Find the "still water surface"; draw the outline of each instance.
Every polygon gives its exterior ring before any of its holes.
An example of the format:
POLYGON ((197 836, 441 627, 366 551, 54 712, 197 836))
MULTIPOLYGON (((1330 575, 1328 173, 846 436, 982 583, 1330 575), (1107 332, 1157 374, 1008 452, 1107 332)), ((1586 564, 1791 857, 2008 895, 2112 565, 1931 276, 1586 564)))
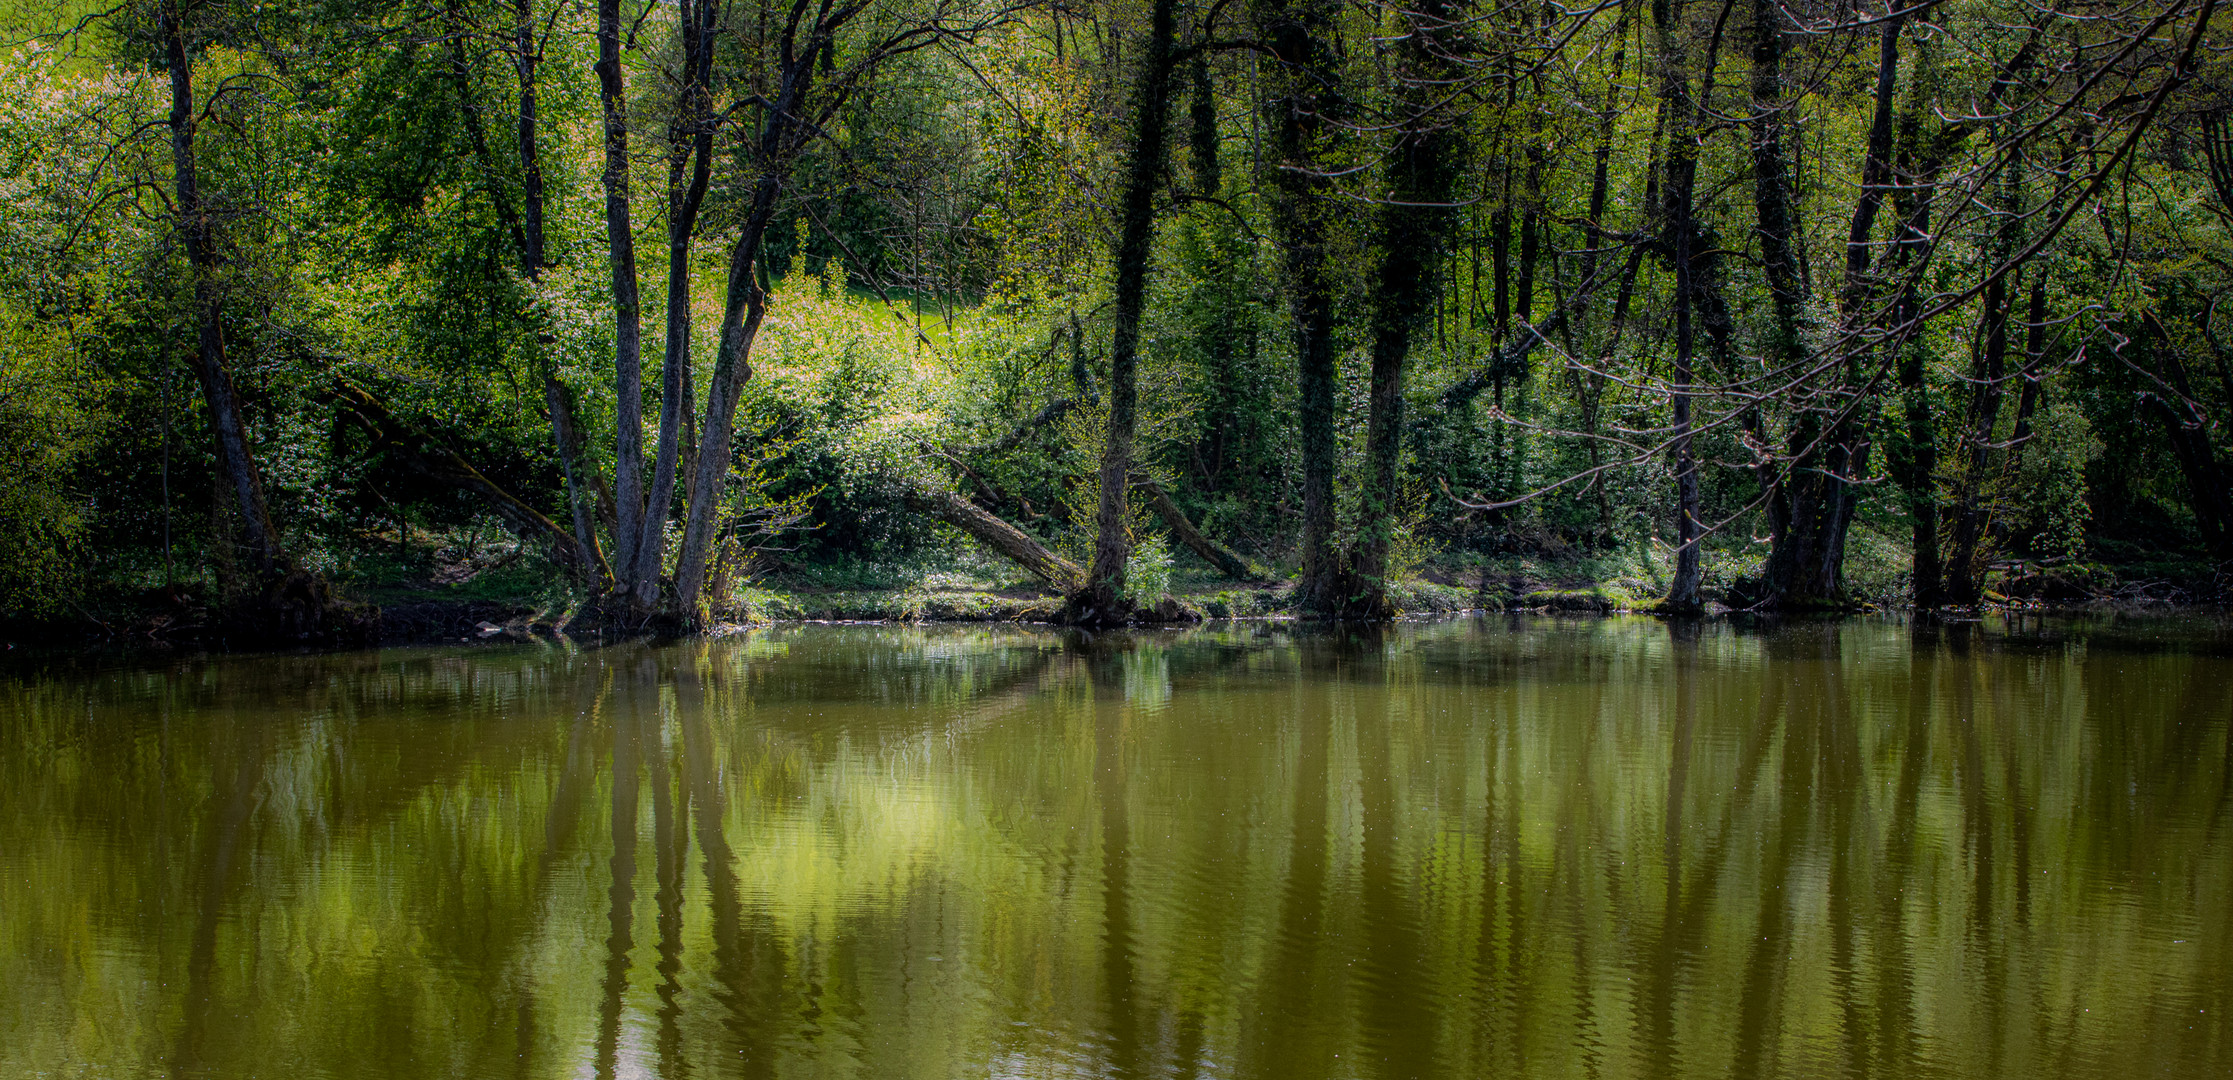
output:
POLYGON ((2233 639, 2222 623, 2141 633, 2112 626, 1918 626, 1878 619, 1774 630, 1495 618, 1334 635, 1269 624, 1094 640, 1009 628, 800 627, 660 647, 539 645, 60 666, 0 676, 0 1077, 448 1077, 2196 1077, 2233 1075, 2233 639))

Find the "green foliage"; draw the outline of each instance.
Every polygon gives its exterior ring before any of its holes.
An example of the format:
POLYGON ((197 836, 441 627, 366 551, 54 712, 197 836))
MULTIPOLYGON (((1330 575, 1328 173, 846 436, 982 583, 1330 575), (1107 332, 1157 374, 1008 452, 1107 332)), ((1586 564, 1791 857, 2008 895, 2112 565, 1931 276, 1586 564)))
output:
POLYGON ((1135 541, 1127 561, 1124 600, 1135 608, 1153 606, 1169 593, 1172 581, 1173 556, 1167 541, 1160 534, 1150 534, 1135 541))
POLYGON ((93 508, 74 485, 75 473, 107 426, 97 404, 103 386, 86 376, 64 342, 40 325, 0 306, 0 548, 9 554, 0 561, 0 609, 28 615, 51 615, 82 589, 87 575, 83 544, 93 508))
POLYGON ((772 294, 751 381, 746 384, 733 451, 750 463, 739 507, 810 509, 812 531, 799 538, 802 556, 888 559, 908 556, 927 542, 928 533, 905 507, 901 489, 906 479, 923 473, 923 447, 933 434, 932 408, 949 381, 935 352, 881 304, 849 293, 843 264, 830 259, 817 277, 798 273, 783 280, 772 294))
POLYGON ((2009 504, 2022 529, 2032 536, 2031 549, 2041 555, 2058 559, 2074 559, 2084 556, 2092 515, 2087 486, 2087 469, 2105 449, 2082 411, 2069 402, 2056 400, 2040 411, 2035 420, 2033 437, 2010 484, 2009 504))
MULTIPOLYGON (((1853 592, 1892 601, 1910 587, 1908 481, 1950 537, 1960 506, 1983 508, 1977 561, 2190 565, 2208 577, 2208 476, 2233 476, 2225 435, 2233 394, 2217 309, 2233 254, 2206 145, 2214 104, 2183 89, 2121 168, 2122 218, 2078 215, 2006 284, 2014 320, 1998 377, 1986 378, 1979 270, 2038 237, 2059 184, 2091 167, 2047 145, 2119 145, 2133 114, 2064 79, 2125 24, 2054 15, 2023 110, 2068 92, 2111 127, 2002 150, 2023 123, 1934 129, 1984 96, 2027 39, 1993 6, 1966 0, 1906 23, 1896 106, 1909 159, 1946 135, 1927 252, 1892 244, 1919 188, 1893 194, 1867 239, 1874 270, 1848 282, 1845 260, 1875 75, 1846 29, 1789 42, 1788 118, 1806 286, 1797 331, 1812 366, 1798 379, 1774 368, 1749 124, 1714 127, 1698 141, 1700 237, 1696 409, 1707 594, 1739 602, 1761 586, 1771 539, 1763 477, 1810 422, 1845 415, 1868 448, 1843 569, 1853 592), (1911 332, 1885 335, 1896 280, 1936 313, 1911 332), (2190 408, 2202 451, 2176 443, 2154 401, 2190 408), (1930 476, 1906 468, 1926 442, 1939 452, 1930 476), (2037 284, 2045 322, 2023 325, 2037 284)), ((487 517, 483 500, 409 470, 334 410, 334 379, 366 387, 506 491, 570 529, 572 508, 544 400, 546 377, 571 392, 585 507, 607 546, 619 445, 657 436, 674 33, 667 8, 652 7, 626 53, 644 339, 645 431, 618 431, 616 332, 589 10, 539 0, 538 135, 546 266, 523 265, 521 98, 506 5, 407 1, 282 9, 214 2, 194 6, 201 170, 222 257, 211 277, 251 447, 289 551, 306 567, 372 590, 434 574, 431 554, 394 558, 402 535, 467 535, 487 517)), ((1034 10, 867 70, 793 163, 753 275, 770 289, 727 456, 716 589, 744 597, 771 573, 803 588, 892 592, 955 573, 981 582, 1017 572, 910 506, 910 491, 945 486, 1080 562, 1092 548, 1109 376, 1111 199, 1127 166, 1135 9, 1075 13, 1034 10)), ((1408 356, 1391 582, 1496 576, 1507 593, 1589 579, 1621 603, 1665 591, 1674 525, 1670 373, 1676 276, 1661 245, 1628 252, 1661 225, 1660 79, 1632 11, 1575 9, 1534 22, 1468 25, 1481 57, 1542 55, 1558 61, 1451 116, 1470 186, 1454 204, 1408 356)), ((233 535, 194 372, 191 291, 172 217, 167 78, 147 10, 127 7, 66 48, 25 47, 0 58, 0 537, 0 609, 43 614, 173 581, 214 588, 231 572, 233 535)), ((1189 55, 1176 127, 1187 146, 1161 195, 1142 333, 1137 463, 1206 534, 1266 565, 1296 566, 1301 496, 1294 316, 1278 202, 1273 58, 1212 50, 1189 55)), ((1370 331, 1408 87, 1396 65, 1406 12, 1368 4, 1326 16, 1324 129, 1308 149, 1332 291, 1339 547, 1359 540, 1370 331)), ((729 281, 727 257, 757 184, 743 123, 773 55, 742 17, 723 36, 712 93, 724 121, 692 262, 691 411, 706 401, 729 281)), ((1134 499, 1131 592, 1149 603, 1199 568, 1134 499)), ((838 43, 833 76, 914 11, 880 3, 838 43)), ((1216 8, 1210 40, 1248 38, 1240 9, 1216 8)), ((1717 86, 1743 87, 1749 52, 1727 47, 1717 86)))

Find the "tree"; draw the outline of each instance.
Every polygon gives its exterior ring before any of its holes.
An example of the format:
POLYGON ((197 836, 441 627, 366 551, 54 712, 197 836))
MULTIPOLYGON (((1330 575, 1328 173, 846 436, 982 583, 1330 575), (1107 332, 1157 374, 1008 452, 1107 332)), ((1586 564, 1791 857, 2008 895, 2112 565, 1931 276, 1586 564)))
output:
MULTIPOLYGON (((192 317, 196 335, 194 365, 215 447, 218 469, 234 512, 251 578, 232 616, 244 637, 283 640, 360 637, 369 630, 365 614, 334 597, 322 576, 300 569, 284 547, 267 507, 264 483, 249 443, 240 399, 227 363, 225 309, 217 225, 225 209, 206 197, 196 142, 203 115, 197 106, 193 61, 209 42, 206 23, 221 16, 215 3, 161 0, 156 12, 162 64, 170 86, 169 128, 173 187, 171 210, 190 273, 192 317)), ((220 83, 219 94, 235 87, 220 83)))
POLYGON ((1329 170, 1346 115, 1338 70, 1335 7, 1320 0, 1261 0, 1251 11, 1256 33, 1270 55, 1261 81, 1266 90, 1261 108, 1272 131, 1272 153, 1263 156, 1263 185, 1283 255, 1282 281, 1290 316, 1299 395, 1298 431, 1302 511, 1296 606, 1314 612, 1338 612, 1343 596, 1341 556, 1336 546, 1338 508, 1334 491, 1336 467, 1336 281, 1329 170))
POLYGON ((1467 143, 1448 103, 1448 87, 1462 71, 1468 8, 1459 2, 1434 1, 1392 14, 1401 33, 1391 74, 1393 143, 1388 155, 1389 193, 1380 209, 1380 258, 1370 318, 1371 367, 1365 461, 1353 575, 1340 610, 1353 617, 1380 618, 1394 611, 1388 595, 1389 560, 1402 496, 1399 469, 1402 451, 1405 372, 1414 333, 1430 315, 1440 287, 1444 253, 1454 226, 1458 184, 1467 167, 1467 143))
POLYGON ((1132 551, 1130 493, 1138 399, 1138 354, 1156 220, 1156 199, 1165 168, 1176 43, 1176 0, 1152 0, 1149 24, 1132 71, 1128 157, 1117 212, 1117 240, 1113 254, 1115 275, 1106 439, 1098 465, 1098 499, 1093 556, 1083 588, 1067 601, 1068 620, 1087 626, 1122 624, 1128 615, 1124 594, 1126 564, 1132 551))

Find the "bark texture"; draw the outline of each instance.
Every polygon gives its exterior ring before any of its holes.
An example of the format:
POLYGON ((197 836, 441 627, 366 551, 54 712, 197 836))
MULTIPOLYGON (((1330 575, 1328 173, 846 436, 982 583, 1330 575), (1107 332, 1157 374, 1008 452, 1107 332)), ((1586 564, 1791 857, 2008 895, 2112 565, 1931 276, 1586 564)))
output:
POLYGON ((1664 193, 1662 246, 1674 278, 1673 316, 1674 332, 1670 454, 1676 482, 1676 564, 1667 596, 1660 601, 1660 609, 1677 614, 1694 614, 1700 610, 1700 487, 1692 448, 1692 396, 1695 334, 1694 321, 1700 239, 1694 211, 1697 154, 1696 103, 1689 86, 1687 53, 1677 0, 1652 0, 1653 26, 1666 124, 1667 169, 1664 193))
POLYGON ((1305 611, 1327 614, 1338 607, 1341 558, 1336 548, 1337 508, 1333 485, 1337 458, 1336 430, 1335 284, 1326 225, 1328 180, 1319 159, 1330 150, 1329 113, 1339 112, 1338 75, 1331 37, 1336 8, 1322 0, 1259 0, 1252 14, 1259 38, 1267 43, 1273 58, 1261 75, 1268 92, 1262 109, 1273 138, 1263 171, 1281 251, 1283 285, 1291 319, 1299 391, 1297 423, 1301 477, 1302 514, 1296 606, 1305 611))
POLYGON ((1155 226, 1155 204, 1168 154, 1168 137, 1176 16, 1176 0, 1154 0, 1147 38, 1137 61, 1132 106, 1132 148, 1119 211, 1106 440, 1101 454, 1094 554, 1085 582, 1066 604, 1066 619, 1082 625, 1117 625, 1126 621, 1125 574, 1131 550, 1129 486, 1134 450, 1137 398, 1136 369, 1155 226))
POLYGON ((1406 14, 1410 31, 1402 43, 1395 87, 1404 115, 1389 164, 1391 195, 1380 211, 1381 254, 1370 320, 1371 365, 1364 474, 1358 505, 1358 529, 1351 570, 1342 586, 1338 613, 1344 617, 1378 619, 1395 615, 1387 581, 1401 498, 1398 483, 1404 428, 1403 411, 1406 368, 1411 343, 1439 298, 1444 253, 1456 220, 1454 194, 1467 165, 1465 134, 1444 107, 1444 87, 1455 72, 1466 13, 1459 4, 1433 0, 1406 14))
POLYGON ((1851 604, 1844 582, 1844 549, 1855 508, 1855 483, 1866 476, 1871 447, 1857 417, 1858 385, 1867 354, 1859 340, 1872 304, 1871 245, 1877 217, 1890 187, 1894 100, 1898 81, 1898 43, 1906 12, 1889 16, 1880 28, 1877 73, 1859 191, 1848 223, 1843 274, 1839 295, 1840 330, 1833 354, 1811 360, 1821 390, 1798 396, 1784 443, 1784 456, 1768 506, 1772 542, 1765 575, 1766 606, 1792 611, 1844 608, 1851 604))
POLYGON ((709 187, 714 127, 710 93, 711 67, 720 5, 712 0, 680 0, 678 11, 682 49, 676 112, 667 132, 668 263, 659 425, 649 494, 636 543, 635 558, 623 586, 640 610, 655 607, 665 555, 666 530, 685 445, 696 422, 690 377, 691 295, 691 253, 699 216, 709 187))
POLYGON ((620 60, 622 26, 619 0, 599 0, 597 15, 598 60, 595 65, 602 113, 604 214, 610 260, 615 329, 616 452, 614 470, 617 510, 613 558, 625 570, 632 570, 645 512, 642 478, 642 399, 640 291, 633 241, 631 186, 629 176, 626 86, 620 60))

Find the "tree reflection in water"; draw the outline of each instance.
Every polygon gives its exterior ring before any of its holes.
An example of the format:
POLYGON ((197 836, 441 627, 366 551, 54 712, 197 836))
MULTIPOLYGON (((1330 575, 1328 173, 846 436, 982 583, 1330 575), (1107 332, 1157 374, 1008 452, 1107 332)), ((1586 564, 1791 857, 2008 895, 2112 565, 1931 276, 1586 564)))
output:
POLYGON ((17 672, 0 692, 0 1072, 205 1076, 1336 1076, 2205 1075, 2233 1070, 2225 1010, 2233 892, 2233 641, 2215 624, 2169 634, 2116 622, 1950 626, 1871 620, 1772 627, 1500 618, 1356 631, 1265 624, 1089 638, 1010 628, 790 628, 699 642, 199 660, 17 672))

